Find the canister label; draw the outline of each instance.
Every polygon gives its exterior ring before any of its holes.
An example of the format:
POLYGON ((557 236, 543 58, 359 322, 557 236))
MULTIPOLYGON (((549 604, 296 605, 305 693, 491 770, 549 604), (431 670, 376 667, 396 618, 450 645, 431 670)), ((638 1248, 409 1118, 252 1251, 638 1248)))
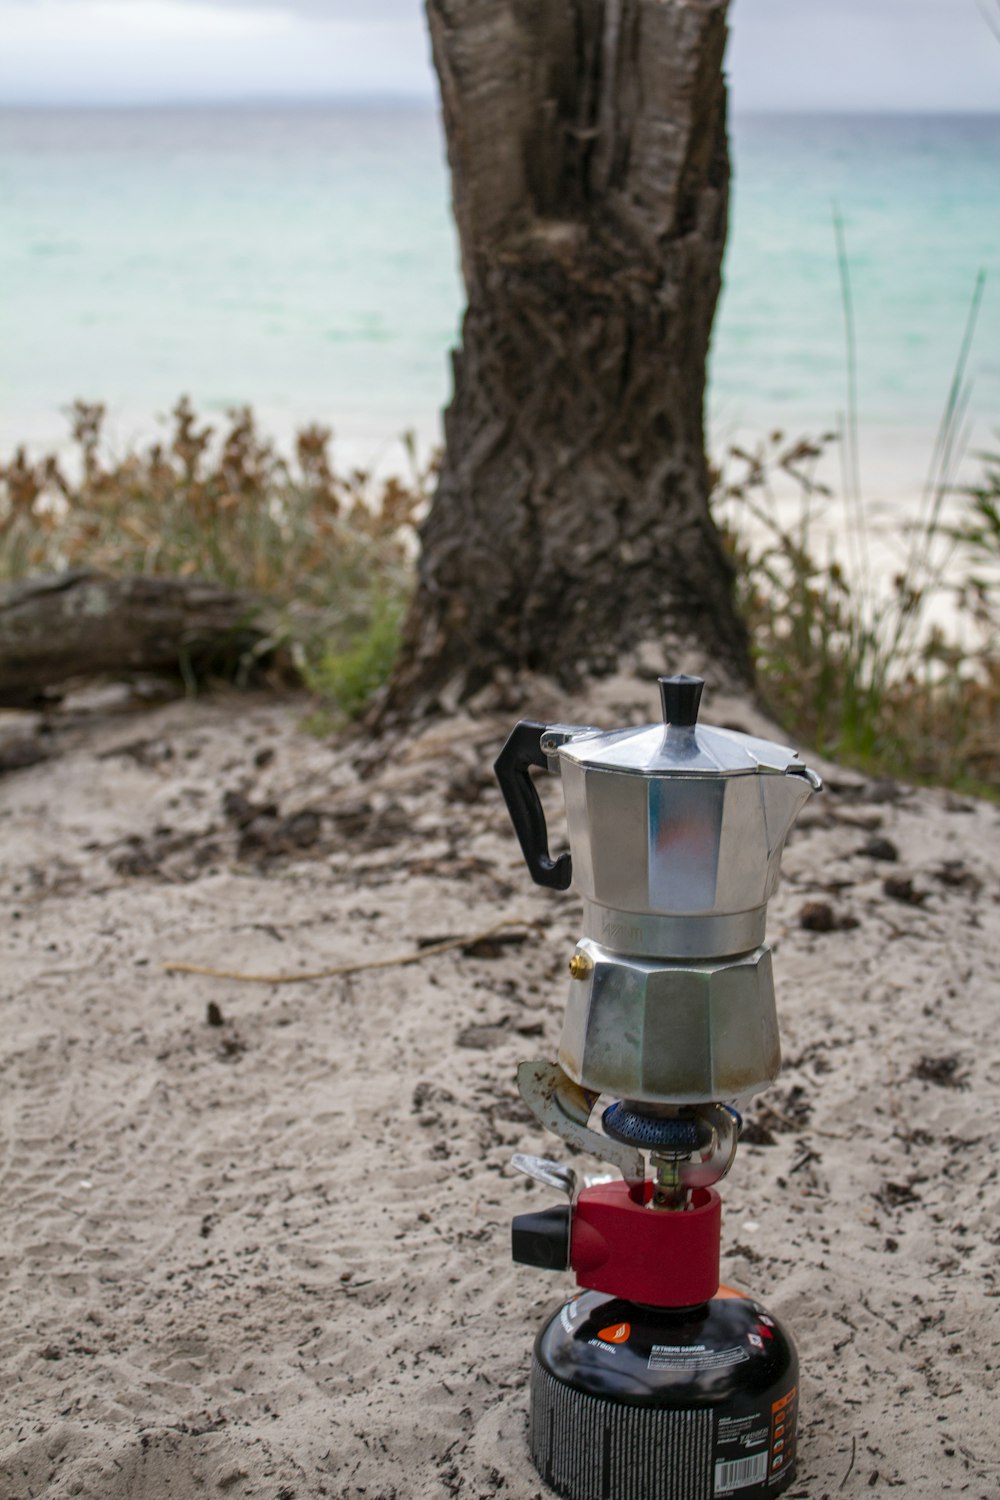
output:
POLYGON ((609 1400, 575 1389, 556 1379, 536 1361, 531 1382, 530 1444, 533 1461, 544 1479, 558 1493, 576 1500, 718 1500, 727 1496, 748 1500, 777 1496, 791 1480, 794 1463, 797 1392, 795 1387, 749 1411, 743 1406, 738 1415, 726 1415, 711 1407, 642 1407, 609 1400))
POLYGON ((750 1488, 763 1487, 762 1493, 776 1493, 779 1482, 785 1480, 794 1463, 797 1410, 797 1387, 793 1386, 782 1396, 757 1412, 736 1417, 720 1416, 716 1430, 714 1461, 713 1496, 735 1495, 750 1488))

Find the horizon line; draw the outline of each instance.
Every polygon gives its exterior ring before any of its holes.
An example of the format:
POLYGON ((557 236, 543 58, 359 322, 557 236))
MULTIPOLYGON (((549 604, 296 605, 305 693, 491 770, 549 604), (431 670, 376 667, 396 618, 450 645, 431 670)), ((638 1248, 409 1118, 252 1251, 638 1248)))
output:
MULTIPOLYGON (((297 96, 253 95, 226 97, 199 96, 148 100, 113 99, 109 100, 83 99, 73 100, 44 98, 16 101, 0 100, 0 114, 34 111, 56 114, 75 112, 150 112, 280 110, 348 109, 352 110, 417 109, 440 112, 440 100, 425 94, 394 93, 382 94, 363 93, 297 96)), ((845 118, 1000 118, 1000 107, 865 107, 841 105, 760 107, 742 104, 730 110, 730 116, 845 118)))

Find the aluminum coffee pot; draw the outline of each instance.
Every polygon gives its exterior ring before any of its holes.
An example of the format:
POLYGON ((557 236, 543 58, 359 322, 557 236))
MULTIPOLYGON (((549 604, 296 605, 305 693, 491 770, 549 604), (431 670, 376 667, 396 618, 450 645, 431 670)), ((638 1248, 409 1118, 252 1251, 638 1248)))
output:
POLYGON ((703 683, 698 677, 661 677, 662 724, 613 730, 522 721, 512 731, 496 763, 497 776, 533 880, 561 890, 574 882, 584 902, 584 931, 571 967, 573 978, 560 1052, 560 1066, 583 1087, 652 1102, 744 1099, 772 1081, 780 1065, 769 950, 764 945, 767 902, 777 887, 784 841, 800 809, 822 782, 792 749, 755 737, 697 723, 703 683), (543 808, 528 770, 534 766, 561 773, 571 851, 551 858, 543 808))
POLYGON ((497 761, 497 773, 531 876, 539 884, 565 890, 573 880, 583 898, 586 933, 613 951, 661 956, 705 957, 749 951, 763 941, 768 900, 776 888, 784 841, 800 808, 823 783, 794 750, 741 733, 697 724, 703 680, 679 675, 660 679, 664 724, 610 731, 523 721, 516 726, 497 761), (527 771, 531 765, 561 771, 571 853, 550 858, 543 808, 527 771))

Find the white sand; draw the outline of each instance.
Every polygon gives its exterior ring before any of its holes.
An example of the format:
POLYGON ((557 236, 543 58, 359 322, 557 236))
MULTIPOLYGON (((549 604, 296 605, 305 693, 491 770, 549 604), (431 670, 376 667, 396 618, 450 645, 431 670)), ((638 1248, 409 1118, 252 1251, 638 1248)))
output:
MULTIPOLYGON (((652 717, 649 684, 614 683, 576 707, 540 693, 501 716, 455 717, 401 745, 328 747, 297 732, 302 704, 223 699, 99 721, 66 732, 63 755, 0 783, 0 873, 5 899, 3 987, 3 1421, 0 1425, 0 1498, 425 1500, 542 1494, 525 1452, 526 1379, 534 1330, 573 1282, 509 1264, 508 1219, 545 1193, 507 1168, 511 1151, 559 1152, 526 1115, 513 1084, 518 1059, 555 1054, 578 903, 530 886, 488 767, 516 716, 652 717), (489 957, 450 952, 415 966, 282 987, 164 974, 169 959, 284 973, 409 951, 422 940, 474 933, 510 916, 543 924, 489 957), (225 791, 279 804, 278 820, 256 828, 276 852, 265 860, 222 812, 225 791), (320 816, 277 828, 280 818, 306 809, 320 816), (220 1005, 225 1025, 207 1025, 208 1002, 220 1005)), ((804 1366, 801 1468, 790 1495, 833 1500, 902 1488, 907 1497, 999 1496, 997 1428, 1000 1070, 996 1042, 1000 851, 997 808, 934 792, 878 790, 845 775, 801 817, 770 918, 786 1065, 771 1098, 781 1117, 757 1109, 775 1144, 742 1147, 725 1189, 724 1278, 761 1296, 794 1329, 804 1366), (800 909, 818 899, 859 925, 827 934, 802 930, 800 909), (899 846, 897 865, 856 852, 874 831, 899 846), (885 876, 912 877, 921 906, 886 896, 885 876)), ((756 724, 747 709, 715 701, 706 719, 756 724)))

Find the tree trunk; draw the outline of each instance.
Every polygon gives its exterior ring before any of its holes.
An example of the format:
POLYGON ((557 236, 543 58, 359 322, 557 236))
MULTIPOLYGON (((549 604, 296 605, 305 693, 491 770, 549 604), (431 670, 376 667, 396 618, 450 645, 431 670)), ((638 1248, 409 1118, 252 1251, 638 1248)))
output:
POLYGON ((111 578, 97 573, 77 572, 0 587, 0 707, 29 706, 44 697, 46 690, 76 677, 137 672, 195 673, 210 667, 229 671, 267 635, 258 602, 201 580, 158 577, 111 578))
POLYGON ((502 665, 575 678, 581 670, 610 670, 629 646, 670 635, 699 644, 740 680, 750 676, 746 635, 732 605, 730 572, 708 513, 703 411, 706 353, 720 282, 729 179, 723 73, 727 0, 426 0, 435 63, 439 77, 468 303, 461 350, 454 355, 454 397, 446 418, 446 454, 435 501, 423 529, 419 585, 389 706, 417 708, 446 685, 473 692, 502 665))

